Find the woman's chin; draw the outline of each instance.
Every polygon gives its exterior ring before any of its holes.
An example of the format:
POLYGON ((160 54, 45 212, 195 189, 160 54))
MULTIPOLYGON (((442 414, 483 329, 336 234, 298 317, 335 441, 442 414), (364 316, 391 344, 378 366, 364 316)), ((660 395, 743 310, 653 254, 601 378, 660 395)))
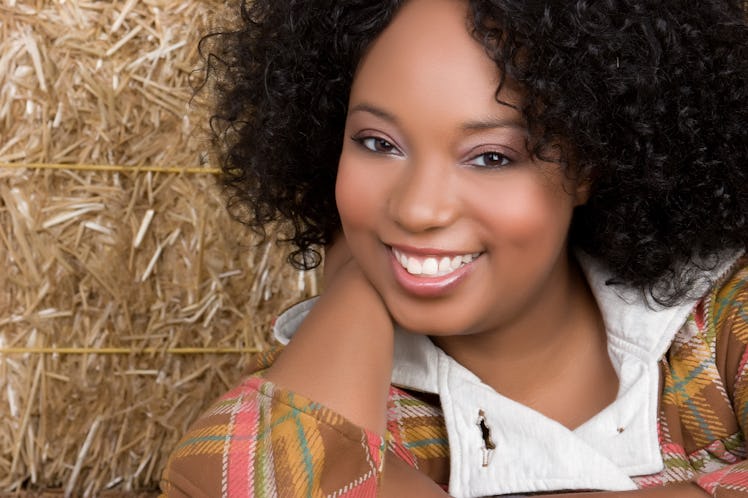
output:
POLYGON ((442 336, 459 335, 459 325, 455 323, 453 324, 443 320, 435 320, 433 316, 415 316, 411 313, 397 314, 399 313, 392 313, 393 319, 399 327, 410 333, 421 335, 438 336, 442 336))

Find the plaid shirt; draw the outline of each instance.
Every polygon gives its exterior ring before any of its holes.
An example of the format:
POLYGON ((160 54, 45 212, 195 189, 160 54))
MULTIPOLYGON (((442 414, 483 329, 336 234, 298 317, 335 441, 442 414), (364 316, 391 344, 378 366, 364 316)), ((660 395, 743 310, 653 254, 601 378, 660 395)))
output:
MULTIPOLYGON (((263 380, 261 372, 274 362, 280 348, 257 356, 253 361, 254 374, 218 400, 192 426, 172 454, 162 480, 164 496, 341 497, 376 497, 385 454, 395 455, 446 487, 449 477, 449 444, 438 397, 391 387, 388 405, 388 425, 385 437, 367 431, 320 404, 263 380)), ((640 489, 691 480, 717 498, 748 497, 748 463, 746 459, 746 435, 748 420, 748 256, 737 263, 737 270, 698 302, 660 363, 661 381, 659 436, 664 468, 659 474, 632 477, 640 489)))

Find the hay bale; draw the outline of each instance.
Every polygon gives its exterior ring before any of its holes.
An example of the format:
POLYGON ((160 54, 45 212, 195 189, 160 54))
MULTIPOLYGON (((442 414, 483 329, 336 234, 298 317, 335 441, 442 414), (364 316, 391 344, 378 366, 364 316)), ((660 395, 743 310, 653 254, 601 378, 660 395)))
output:
POLYGON ((0 326, 0 492, 59 493, 70 496, 153 491, 168 454, 184 430, 207 403, 237 380, 251 350, 266 348, 268 324, 279 309, 316 291, 316 274, 295 272, 284 263, 285 254, 269 244, 258 246, 244 228, 229 220, 212 170, 205 167, 209 156, 203 132, 196 124, 207 121, 200 107, 190 107, 192 70, 197 66, 197 39, 210 28, 212 11, 221 7, 217 1, 12 2, 0 8, 0 162, 13 164, 0 167, 0 326), (121 168, 97 171, 72 165, 98 163, 120 165, 157 165, 154 171, 121 168), (70 165, 59 169, 13 167, 30 163, 70 165), (181 172, 160 167, 176 166, 181 172))

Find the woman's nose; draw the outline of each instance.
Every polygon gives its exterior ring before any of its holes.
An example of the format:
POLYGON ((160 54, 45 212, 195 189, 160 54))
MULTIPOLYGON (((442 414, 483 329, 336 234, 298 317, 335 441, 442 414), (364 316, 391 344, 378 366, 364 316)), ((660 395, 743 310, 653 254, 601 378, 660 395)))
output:
POLYGON ((435 163, 427 164, 410 162, 404 169, 392 191, 389 200, 389 213, 394 222, 409 232, 415 233, 449 226, 454 220, 457 214, 457 206, 455 192, 455 185, 449 167, 441 167, 435 163))

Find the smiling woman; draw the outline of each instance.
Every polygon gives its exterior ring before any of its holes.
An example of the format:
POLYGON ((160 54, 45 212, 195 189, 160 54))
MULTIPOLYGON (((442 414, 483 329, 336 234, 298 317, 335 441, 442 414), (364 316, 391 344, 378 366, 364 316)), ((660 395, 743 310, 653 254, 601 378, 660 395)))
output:
MULTIPOLYGON (((513 366, 514 378, 535 378, 541 361, 550 367, 560 351, 580 352, 595 344, 589 362, 579 362, 573 377, 601 379, 592 385, 597 396, 580 396, 581 385, 541 382, 546 388, 553 384, 566 400, 578 400, 572 420, 581 423, 616 398, 617 380, 607 355, 604 332, 591 292, 569 254, 566 240, 575 206, 585 203, 589 183, 576 180, 560 163, 541 160, 526 150, 527 130, 522 120, 520 94, 505 87, 496 95, 499 78, 495 65, 467 29, 467 6, 461 2, 414 0, 405 5, 395 19, 371 45, 359 65, 353 81, 336 186, 336 200, 346 241, 353 257, 382 300, 395 322, 412 333, 428 334, 439 347, 496 389, 504 383, 503 355, 515 355, 519 347, 536 350, 539 342, 550 355, 513 366), (444 261, 445 272, 438 276, 439 261, 444 261), (488 358, 479 352, 493 351, 488 358)), ((526 381, 509 387, 521 401, 531 394, 526 381)), ((545 412, 559 411, 547 406, 545 412)))
POLYGON ((231 122, 225 148, 227 182, 236 200, 251 206, 249 224, 262 231, 268 221, 282 221, 303 265, 315 264, 314 247, 326 246, 325 291, 317 300, 300 303, 279 317, 274 334, 286 346, 257 358, 253 375, 217 402, 192 428, 174 452, 162 484, 166 495, 318 496, 479 496, 600 490, 598 496, 667 497, 748 496, 744 414, 748 401, 746 359, 748 294, 746 144, 748 31, 739 2, 707 1, 695 9, 687 2, 575 2, 573 8, 556 2, 432 0, 380 2, 257 2, 243 9, 247 29, 221 35, 218 59, 229 62, 217 114, 231 122), (206 436, 221 441, 220 447, 205 447, 206 436))

